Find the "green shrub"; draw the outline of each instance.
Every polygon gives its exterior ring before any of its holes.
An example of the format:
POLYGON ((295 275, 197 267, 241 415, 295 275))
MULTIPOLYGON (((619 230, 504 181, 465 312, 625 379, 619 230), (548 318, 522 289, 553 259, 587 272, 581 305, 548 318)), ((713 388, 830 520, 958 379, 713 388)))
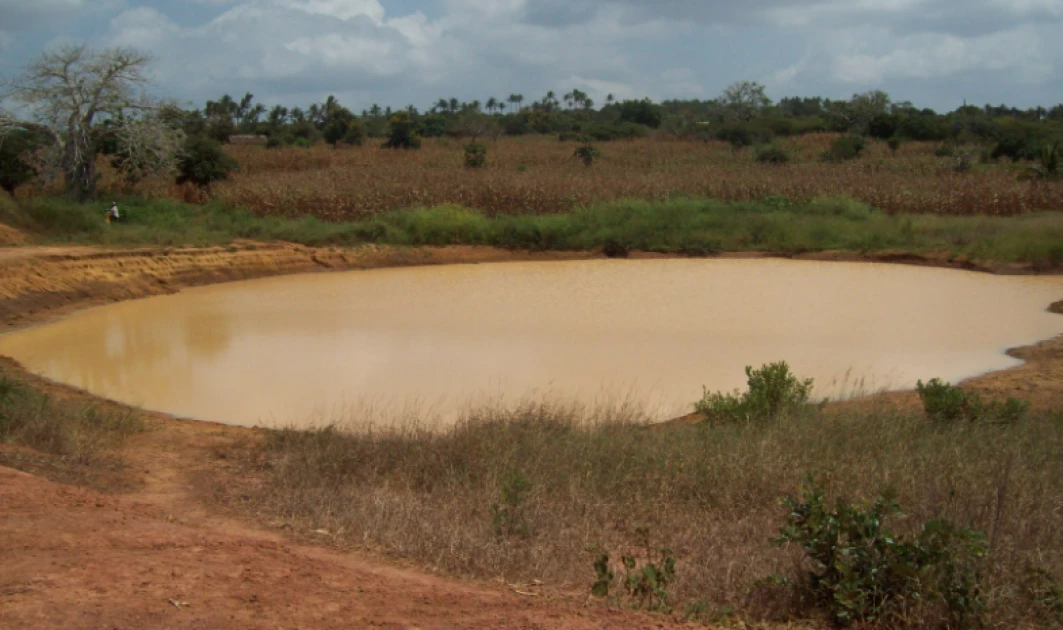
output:
POLYGON ((705 389, 703 398, 695 404, 695 410, 711 422, 759 422, 772 419, 784 414, 798 411, 807 406, 813 383, 812 379, 798 380, 790 371, 787 362, 779 362, 765 365, 755 371, 751 366, 745 367, 748 389, 744 394, 738 391, 726 394, 718 392, 712 393, 705 389))
POLYGON ((951 142, 944 142, 937 146, 934 151, 934 155, 937 157, 953 157, 956 152, 956 145, 951 142))
POLYGON ((758 143, 768 143, 774 139, 774 134, 770 128, 746 122, 732 122, 723 125, 715 133, 716 138, 729 143, 736 150, 758 143))
POLYGON ((55 236, 78 235, 94 235, 102 233, 105 226, 105 209, 101 206, 80 204, 61 198, 51 199, 39 198, 22 202, 22 212, 14 216, 14 226, 55 236))
POLYGON ((863 152, 866 147, 866 143, 863 137, 851 134, 837 137, 832 142, 829 149, 822 156, 822 160, 830 162, 841 162, 856 159, 863 152))
POLYGON ((601 156, 600 151, 588 143, 576 149, 574 156, 580 159, 584 164, 586 166, 591 167, 601 156))
POLYGON ((468 144, 464 148, 464 164, 465 168, 482 168, 486 166, 487 152, 487 147, 481 143, 473 142, 468 144))
POLYGON ((626 258, 629 254, 629 250, 627 246, 616 237, 607 237, 603 244, 602 251, 604 255, 610 258, 626 258))
POLYGON ((562 142, 574 142, 587 143, 592 139, 587 135, 579 131, 564 131, 558 134, 558 140, 562 142))
POLYGON ((408 112, 401 111, 391 116, 389 120, 388 140, 383 144, 383 148, 408 149, 419 149, 421 146, 421 138, 415 133, 415 123, 408 112))
POLYGON ((896 153, 899 149, 903 143, 902 139, 898 136, 891 136, 887 141, 887 145, 892 153, 896 153))
POLYGON ((1021 584, 1022 594, 1036 612, 1038 619, 1048 627, 1063 627, 1063 588, 1055 578, 1047 571, 1039 567, 1027 566, 1024 572, 1024 578, 1021 584))
MULTIPOLYGON (((650 541, 649 527, 639 526, 636 530, 636 542, 631 546, 635 549, 630 553, 622 556, 621 563, 624 573, 621 585, 627 598, 635 607, 655 611, 667 612, 671 610, 668 600, 668 588, 676 579, 676 558, 669 548, 654 548, 650 541)), ((602 550, 596 557, 594 564, 596 579, 591 591, 592 596, 608 597, 615 578, 615 572, 611 565, 609 552, 602 550)))
POLYGON ((994 401, 986 402, 977 393, 969 392, 935 378, 925 384, 920 380, 917 384, 917 390, 928 418, 939 423, 952 423, 960 420, 970 422, 986 421, 1010 424, 1020 421, 1029 410, 1029 402, 1010 397, 1003 402, 994 401))
POLYGON ((984 537, 980 532, 958 527, 941 518, 925 521, 916 537, 910 540, 887 529, 888 519, 902 516, 900 506, 891 493, 886 493, 872 505, 864 507, 838 499, 833 508, 828 507, 824 491, 810 480, 800 499, 788 497, 782 502, 789 510, 786 524, 772 543, 777 546, 793 543, 802 548, 811 568, 797 581, 790 584, 801 600, 828 613, 836 624, 845 625, 855 622, 896 622, 919 605, 943 605, 951 627, 968 627, 978 621, 984 604, 976 562, 987 552, 984 537))
POLYGON ((776 146, 769 146, 758 151, 756 158, 756 162, 777 165, 788 164, 792 159, 790 153, 776 146))
POLYGON ((239 169, 239 164, 222 150, 221 144, 215 140, 206 136, 193 136, 188 139, 181 150, 178 159, 176 183, 181 184, 189 182, 208 192, 213 182, 227 179, 231 173, 239 169))
POLYGON ((446 205, 389 215, 383 218, 397 228, 396 233, 406 240, 405 244, 425 245, 482 244, 487 240, 491 225, 491 221, 479 212, 452 205, 446 205))
POLYGON ((32 180, 37 174, 29 157, 33 150, 43 143, 34 133, 15 130, 9 133, 0 140, 0 189, 12 195, 17 187, 32 180))
POLYGON ((520 471, 515 471, 504 481, 501 487, 501 500, 491 505, 492 528, 497 536, 528 535, 529 530, 524 513, 525 505, 533 488, 532 482, 520 471))

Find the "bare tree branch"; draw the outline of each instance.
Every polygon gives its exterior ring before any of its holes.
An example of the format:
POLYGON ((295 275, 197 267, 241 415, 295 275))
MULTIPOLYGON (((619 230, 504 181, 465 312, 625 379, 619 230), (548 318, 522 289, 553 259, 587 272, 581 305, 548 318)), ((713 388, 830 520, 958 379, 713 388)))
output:
POLYGON ((165 155, 176 152, 175 136, 156 113, 169 105, 149 98, 142 90, 150 82, 146 70, 150 57, 131 49, 113 49, 98 51, 80 45, 62 47, 46 53, 27 67, 21 76, 5 85, 4 96, 27 114, 17 118, 11 113, 0 112, 0 135, 6 130, 22 129, 42 132, 53 141, 45 161, 47 165, 62 172, 69 192, 80 199, 91 198, 95 192, 95 159, 100 150, 100 141, 109 136, 119 136, 121 143, 120 150, 138 177, 151 168, 172 169, 172 158, 165 155))

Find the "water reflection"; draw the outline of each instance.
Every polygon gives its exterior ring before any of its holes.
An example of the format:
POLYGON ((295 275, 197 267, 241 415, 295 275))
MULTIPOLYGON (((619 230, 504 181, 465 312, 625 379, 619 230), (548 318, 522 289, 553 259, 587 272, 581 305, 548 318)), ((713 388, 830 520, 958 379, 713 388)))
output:
POLYGON ((1001 350, 1063 333, 1063 318, 1043 311, 1063 294, 1063 277, 997 277, 956 271, 899 266, 785 261, 675 260, 500 264, 384 270, 278 278, 195 289, 177 295, 138 300, 80 312, 60 322, 3 336, 0 351, 51 377, 109 397, 181 415, 244 424, 299 421, 361 403, 406 409, 411 401, 446 415, 471 401, 523 398, 530 392, 581 399, 634 397, 665 415, 684 411, 705 386, 727 390, 744 385, 743 367, 785 358, 801 374, 816 377, 819 395, 913 385, 917 378, 958 378, 1014 364, 1001 350))

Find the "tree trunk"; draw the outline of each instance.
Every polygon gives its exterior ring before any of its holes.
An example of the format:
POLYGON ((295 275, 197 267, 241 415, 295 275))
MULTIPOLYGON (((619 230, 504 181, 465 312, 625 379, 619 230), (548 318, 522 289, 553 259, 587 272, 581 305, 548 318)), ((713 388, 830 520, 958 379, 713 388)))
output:
POLYGON ((96 176, 95 163, 96 153, 93 147, 77 147, 72 141, 65 152, 63 163, 64 182, 67 195, 74 200, 80 203, 96 200, 96 176))

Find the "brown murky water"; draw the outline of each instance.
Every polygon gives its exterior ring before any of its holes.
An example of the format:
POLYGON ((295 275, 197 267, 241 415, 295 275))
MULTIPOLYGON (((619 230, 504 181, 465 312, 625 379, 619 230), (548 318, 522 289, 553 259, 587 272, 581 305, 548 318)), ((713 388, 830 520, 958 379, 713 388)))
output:
POLYGON ((127 302, 79 312, 61 321, 0 336, 0 351, 42 374, 110 398, 183 416, 247 425, 302 424, 374 410, 385 415, 415 408, 443 423, 465 405, 545 396, 593 403, 631 398, 661 417, 688 412, 704 386, 727 390, 744 386, 744 366, 786 359, 797 374, 816 378, 817 395, 837 397, 854 392, 913 386, 916 380, 937 377, 954 380, 1015 364, 1003 350, 1063 334, 1063 317, 1045 312, 1046 305, 1063 297, 1063 277, 1005 277, 911 266, 762 260, 605 260, 584 262, 514 263, 395 269, 284 277, 193 289, 174 295, 127 302))

